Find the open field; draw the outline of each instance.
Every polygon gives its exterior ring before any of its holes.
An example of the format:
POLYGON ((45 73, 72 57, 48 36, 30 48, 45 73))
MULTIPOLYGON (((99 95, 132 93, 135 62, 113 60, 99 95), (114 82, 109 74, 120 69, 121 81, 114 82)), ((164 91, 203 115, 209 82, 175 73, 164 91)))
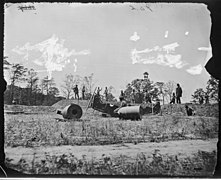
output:
POLYGON ((34 114, 33 108, 30 114, 5 114, 5 140, 6 162, 8 166, 26 173, 43 174, 55 174, 53 173, 66 174, 129 175, 158 175, 181 176, 212 176, 216 160, 216 144, 218 140, 218 117, 194 116, 190 117, 179 113, 163 113, 163 115, 144 115, 142 121, 118 120, 118 118, 109 118, 101 117, 99 113, 90 109, 86 113, 83 105, 83 115, 80 121, 64 121, 61 116, 55 113, 56 108, 50 107, 47 112, 47 107, 41 107, 41 112, 38 108, 38 114, 34 114))

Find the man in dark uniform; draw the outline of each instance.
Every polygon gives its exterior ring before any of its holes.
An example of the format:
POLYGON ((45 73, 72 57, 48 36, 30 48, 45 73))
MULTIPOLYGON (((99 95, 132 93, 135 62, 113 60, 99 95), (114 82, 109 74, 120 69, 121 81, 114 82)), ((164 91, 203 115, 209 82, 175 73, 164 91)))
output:
POLYGON ((186 112, 188 116, 192 116, 196 114, 195 113, 193 109, 189 107, 187 106, 189 105, 185 105, 186 112))
POLYGON ((170 102, 170 104, 175 104, 175 100, 176 96, 175 98, 175 93, 173 93, 173 96, 170 102))
POLYGON ((122 101, 124 100, 124 93, 122 89, 121 92, 121 93, 119 97, 119 100, 122 101))
POLYGON ((176 98, 177 104, 181 104, 181 100, 180 99, 182 96, 182 89, 179 84, 177 84, 176 93, 176 98))
POLYGON ((105 100, 108 101, 108 90, 106 86, 105 89, 104 93, 105 97, 105 100))
POLYGON ((73 90, 75 94, 75 99, 78 99, 79 101, 79 94, 78 85, 76 85, 73 89, 73 90))

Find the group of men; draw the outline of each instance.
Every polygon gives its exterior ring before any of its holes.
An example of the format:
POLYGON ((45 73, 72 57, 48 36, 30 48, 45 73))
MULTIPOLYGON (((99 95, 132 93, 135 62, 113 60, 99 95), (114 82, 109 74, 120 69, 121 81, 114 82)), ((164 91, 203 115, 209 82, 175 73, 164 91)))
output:
MULTIPOLYGON (((74 94, 74 98, 79 100, 79 92, 78 85, 75 85, 74 89, 73 87, 74 94)), ((85 100, 85 93, 86 89, 84 85, 82 88, 82 100, 85 100)), ((106 101, 108 101, 108 89, 106 86, 105 89, 104 93, 106 101)), ((97 95, 100 95, 100 93, 102 90, 102 88, 98 87, 97 90, 97 95)))
POLYGON ((180 99, 182 96, 182 89, 178 83, 176 89, 176 94, 174 93, 172 94, 172 98, 170 104, 175 104, 175 99, 177 104, 181 104, 181 99, 180 99))
MULTIPOLYGON (((175 101, 177 104, 181 104, 182 90, 182 89, 179 84, 177 84, 176 91, 176 93, 173 93, 172 98, 170 102, 170 104, 175 104, 175 101)), ((137 94, 135 91, 135 89, 133 89, 131 95, 131 103, 135 104, 135 100, 137 95, 141 96, 141 92, 139 90, 137 94)), ((151 98, 147 90, 143 92, 144 96, 144 101, 147 103, 151 103, 151 98)), ((78 85, 75 85, 75 87, 73 89, 75 96, 74 94, 75 99, 78 99, 79 101, 79 92, 78 85)), ((108 89, 106 86, 104 92, 105 100, 108 101, 108 89)), ((125 96, 123 90, 121 90, 121 93, 119 98, 120 100, 121 101, 125 99, 125 96)), ((84 101, 85 97, 85 86, 83 86, 82 89, 82 98, 84 101)), ((97 95, 100 95, 100 93, 102 90, 103 89, 98 87, 97 90, 97 95)), ((139 97, 138 98, 139 100, 139 97)))
MULTIPOLYGON (((135 104, 136 99, 139 99, 140 103, 144 102, 143 101, 147 103, 152 103, 150 95, 146 89, 142 94, 139 89, 137 93, 136 94, 135 89, 133 89, 130 98, 131 96, 131 103, 135 104), (143 93, 143 97, 142 95, 143 93)), ((177 104, 181 104, 182 91, 182 87, 181 89, 180 84, 177 84, 176 91, 176 93, 173 93, 172 100, 171 98, 170 104, 175 104, 176 101, 177 104)), ((122 90, 119 98, 121 100, 119 101, 125 100, 124 97, 124 93, 122 90)))

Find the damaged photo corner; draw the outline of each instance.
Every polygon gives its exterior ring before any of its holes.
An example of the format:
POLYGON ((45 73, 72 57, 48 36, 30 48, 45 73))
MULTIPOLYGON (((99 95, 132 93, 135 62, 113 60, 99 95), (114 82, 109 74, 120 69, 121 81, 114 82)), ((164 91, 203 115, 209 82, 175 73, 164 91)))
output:
POLYGON ((221 76, 219 70, 220 64, 219 41, 218 21, 218 8, 221 4, 216 1, 212 3, 200 1, 196 2, 171 3, 165 2, 84 3, 78 2, 60 3, 49 3, 45 2, 33 3, 4 3, 4 9, 2 82, 3 86, 2 93, 4 99, 2 103, 1 140, 1 177, 139 177, 191 177, 209 178, 219 176, 220 162, 218 141, 219 137, 219 80, 221 76))

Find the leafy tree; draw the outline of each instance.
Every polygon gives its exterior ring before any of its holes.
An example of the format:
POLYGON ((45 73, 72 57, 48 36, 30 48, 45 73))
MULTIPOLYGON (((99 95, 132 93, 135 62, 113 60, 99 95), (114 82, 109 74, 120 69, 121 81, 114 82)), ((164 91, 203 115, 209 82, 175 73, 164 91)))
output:
POLYGON ((112 93, 115 89, 113 86, 109 86, 108 89, 108 97, 107 95, 108 101, 116 101, 116 99, 112 93))
POLYGON ((27 67, 26 69, 23 65, 19 64, 12 64, 11 68, 10 69, 10 75, 11 87, 10 85, 11 89, 10 88, 11 96, 10 101, 11 103, 14 98, 14 87, 16 83, 21 82, 25 80, 25 76, 27 71, 27 67))
POLYGON ((49 95, 54 96, 58 96, 59 92, 58 88, 56 87, 50 87, 49 90, 49 95))
POLYGON ((213 102, 218 102, 218 85, 219 81, 213 77, 211 76, 209 80, 207 81, 207 85, 205 90, 202 89, 204 88, 199 88, 195 90, 193 95, 192 96, 193 100, 195 101, 199 101, 201 96, 205 101, 207 103, 208 103, 212 101, 213 102))
POLYGON ((53 78, 49 79, 47 75, 46 77, 43 78, 41 82, 41 90, 43 95, 45 93, 46 96, 42 96, 43 103, 41 104, 46 105, 52 105, 54 101, 54 96, 58 94, 59 92, 55 85, 56 85, 53 78))
POLYGON ((208 95, 210 100, 217 102, 218 102, 218 97, 219 87, 218 89, 219 84, 219 80, 218 80, 211 76, 209 80, 207 82, 206 90, 206 94, 208 95))
POLYGON ((199 103, 202 97, 204 100, 205 96, 205 92, 202 88, 198 88, 198 90, 197 88, 192 96, 193 99, 196 103, 198 101, 199 103))
POLYGON ((28 99, 28 103, 29 105, 33 104, 33 92, 37 91, 38 86, 37 85, 39 78, 37 76, 37 72, 34 71, 34 69, 30 69, 29 71, 28 69, 27 78, 26 77, 27 81, 28 85, 27 83, 28 93, 27 91, 28 99))
POLYGON ((133 89, 134 89, 136 93, 135 102, 138 103, 142 103, 142 100, 144 96, 144 92, 147 91, 151 97, 151 99, 156 101, 159 100, 159 93, 158 86, 151 81, 150 80, 148 77, 146 71, 144 74, 144 78, 142 79, 138 79, 132 80, 132 82, 128 84, 127 84, 125 92, 124 90, 125 96, 125 98, 130 101, 131 101, 131 94, 133 89))

